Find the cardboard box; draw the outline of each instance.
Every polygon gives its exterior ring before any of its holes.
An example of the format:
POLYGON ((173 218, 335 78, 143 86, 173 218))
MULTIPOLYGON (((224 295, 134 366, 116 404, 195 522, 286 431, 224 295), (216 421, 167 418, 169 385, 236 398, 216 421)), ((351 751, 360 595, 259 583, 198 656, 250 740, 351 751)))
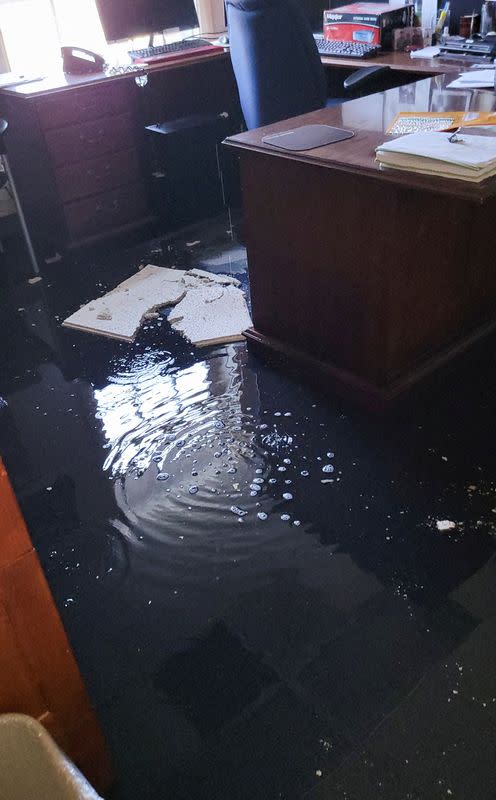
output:
POLYGON ((414 5, 396 2, 387 3, 358 2, 324 11, 324 37, 330 40, 355 41, 380 46, 384 49, 390 49, 392 45, 392 29, 411 26, 413 21, 414 5))

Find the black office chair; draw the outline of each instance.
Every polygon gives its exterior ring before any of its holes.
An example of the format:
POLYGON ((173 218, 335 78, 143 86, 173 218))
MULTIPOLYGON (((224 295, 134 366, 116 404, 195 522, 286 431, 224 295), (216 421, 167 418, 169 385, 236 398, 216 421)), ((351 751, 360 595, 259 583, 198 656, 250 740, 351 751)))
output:
POLYGON ((5 135, 8 129, 8 122, 4 119, 0 118, 0 161, 3 166, 3 170, 0 174, 0 190, 8 183, 16 208, 21 228, 32 266, 35 277, 40 277, 40 271, 35 252, 27 226, 18 194, 10 167, 6 151, 5 135))
MULTIPOLYGON (((342 101, 326 97, 326 77, 309 23, 297 0, 225 0, 231 56, 246 125, 249 129, 265 125, 342 101)), ((344 83, 345 90, 362 89, 366 83, 371 83, 388 68, 370 66, 353 73, 344 83)))

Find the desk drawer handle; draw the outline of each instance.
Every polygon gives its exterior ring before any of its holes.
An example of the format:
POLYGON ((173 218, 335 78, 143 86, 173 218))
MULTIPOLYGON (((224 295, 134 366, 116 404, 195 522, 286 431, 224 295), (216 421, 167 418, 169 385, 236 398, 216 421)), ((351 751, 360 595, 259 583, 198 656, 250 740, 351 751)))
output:
POLYGON ((98 213, 102 213, 106 211, 111 213, 118 210, 119 206, 119 202, 116 198, 110 205, 106 207, 104 203, 100 202, 96 205, 95 210, 98 213))
POLYGON ((80 141, 90 145, 96 144, 100 143, 100 142, 103 137, 105 133, 104 129, 100 129, 95 136, 87 138, 84 133, 80 133, 80 141))
POLYGON ((98 180, 105 176, 104 174, 108 175, 111 171, 112 167, 112 163, 107 163, 99 173, 95 168, 91 167, 86 169, 86 176, 94 178, 98 180))
POLYGON ((94 104, 90 103, 89 104, 83 105, 77 104, 76 107, 77 111, 82 112, 80 113, 85 113, 92 110, 94 104))

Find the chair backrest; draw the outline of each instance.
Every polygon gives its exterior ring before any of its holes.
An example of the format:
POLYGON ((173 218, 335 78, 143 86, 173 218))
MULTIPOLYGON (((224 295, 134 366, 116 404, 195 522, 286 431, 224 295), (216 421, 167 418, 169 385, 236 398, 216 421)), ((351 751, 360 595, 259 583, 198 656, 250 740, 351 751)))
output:
POLYGON ((246 124, 249 129, 257 127, 323 107, 326 99, 326 84, 324 72, 309 23, 297 0, 225 0, 232 62, 246 124))

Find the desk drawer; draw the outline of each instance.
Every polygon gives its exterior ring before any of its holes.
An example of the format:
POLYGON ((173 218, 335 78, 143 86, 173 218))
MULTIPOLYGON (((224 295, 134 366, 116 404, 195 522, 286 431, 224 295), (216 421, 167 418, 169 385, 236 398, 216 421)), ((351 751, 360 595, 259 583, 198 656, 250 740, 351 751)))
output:
POLYGON ((148 211, 147 202, 143 184, 139 182, 118 188, 93 197, 75 201, 64 206, 64 212, 69 235, 72 240, 82 239, 135 221, 145 216, 148 211))
POLYGON ((66 164, 76 162, 84 162, 110 152, 115 152, 133 147, 134 143, 134 135, 132 117, 129 112, 118 116, 107 117, 77 125, 46 132, 45 138, 52 163, 57 167, 66 164))
POLYGON ((82 121, 87 121, 105 116, 112 116, 130 108, 130 86, 127 80, 114 80, 96 86, 86 87, 63 91, 38 99, 36 105, 38 116, 42 129, 47 130, 73 124, 82 121))
POLYGON ((141 176, 140 167, 137 151, 133 149, 105 155, 88 161, 66 165, 56 169, 56 179, 61 200, 65 203, 92 195, 96 195, 119 186, 139 181, 141 176))

